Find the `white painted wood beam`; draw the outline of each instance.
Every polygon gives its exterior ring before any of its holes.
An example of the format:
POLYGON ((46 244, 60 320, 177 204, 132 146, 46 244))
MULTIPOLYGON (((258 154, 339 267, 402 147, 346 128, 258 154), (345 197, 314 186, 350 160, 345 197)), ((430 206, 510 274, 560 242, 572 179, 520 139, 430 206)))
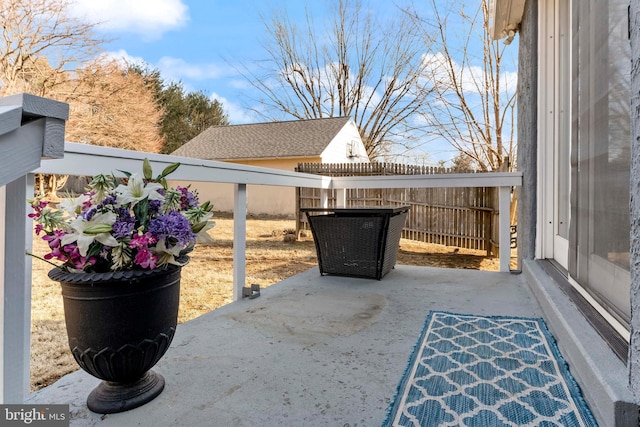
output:
POLYGON ((16 404, 23 403, 29 392, 30 378, 31 285, 32 279, 31 259, 24 253, 32 248, 32 222, 27 216, 27 206, 26 199, 32 195, 27 194, 28 190, 33 191, 33 174, 19 178, 3 187, 0 192, 2 211, 4 215, 1 233, 3 237, 0 247, 1 268, 0 272, 3 285, 0 289, 3 295, 1 339, 2 345, 2 395, 0 401, 5 404, 12 403, 16 404))
POLYGON ((5 185, 29 173, 40 166, 43 147, 45 119, 39 119, 13 131, 0 136, 0 172, 0 186, 5 185))
POLYGON ((246 184, 235 184, 233 221, 234 231, 233 254, 233 302, 242 299, 242 289, 245 285, 246 281, 246 240, 247 188, 246 184))
POLYGON ((142 161, 145 157, 149 159, 155 172, 159 172, 167 166, 178 161, 182 164, 170 177, 171 179, 204 182, 235 183, 295 187, 326 188, 330 185, 330 178, 311 174, 307 174, 261 167, 242 165, 216 161, 204 160, 103 147, 72 143, 66 142, 65 147, 65 155, 63 159, 49 160, 44 160, 35 173, 61 174, 70 174, 92 176, 98 173, 113 173, 117 176, 125 176, 118 171, 141 172, 142 161))
POLYGON ((501 272, 509 272, 510 270, 511 249, 510 244, 510 225, 511 187, 507 186, 499 187, 499 263, 501 272))

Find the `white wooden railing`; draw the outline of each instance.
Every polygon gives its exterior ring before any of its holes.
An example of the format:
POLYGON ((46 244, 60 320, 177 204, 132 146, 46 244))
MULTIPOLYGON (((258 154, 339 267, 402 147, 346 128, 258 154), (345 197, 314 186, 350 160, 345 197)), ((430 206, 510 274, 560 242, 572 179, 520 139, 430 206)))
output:
POLYGON ((228 183, 233 183, 235 187, 234 220, 234 285, 233 294, 234 300, 241 299, 242 288, 245 284, 246 194, 246 189, 248 184, 295 187, 308 187, 326 189, 331 187, 331 179, 327 177, 252 166, 141 152, 94 146, 85 144, 65 143, 65 158, 54 160, 44 160, 35 173, 90 176, 100 173, 112 173, 117 176, 125 176, 120 171, 140 172, 143 158, 148 158, 154 171, 158 171, 175 162, 181 162, 180 166, 169 178, 178 181, 228 183))
MULTIPOLYGON (((246 218, 247 184, 295 187, 322 188, 326 204, 329 189, 338 189, 338 204, 344 203, 345 190, 351 188, 480 187, 499 187, 499 212, 509 212, 511 188, 522 185, 522 173, 496 173, 362 177, 329 177, 249 166, 69 143, 63 143, 64 121, 68 112, 65 105, 41 98, 21 96, 0 99, 0 212, 5 220, 0 225, 0 289, 3 294, 0 340, 2 344, 0 390, 0 403, 22 403, 29 392, 30 313, 31 299, 31 258, 24 255, 32 246, 32 223, 27 218, 29 208, 25 200, 33 194, 33 173, 84 175, 90 176, 97 173, 140 170, 142 161, 147 156, 155 170, 161 170, 166 166, 177 161, 182 164, 172 175, 171 179, 195 182, 231 183, 235 185, 233 293, 234 300, 240 299, 245 280, 246 218)), ((500 270, 508 273, 510 258, 510 215, 500 215, 499 225, 500 239, 500 270)))

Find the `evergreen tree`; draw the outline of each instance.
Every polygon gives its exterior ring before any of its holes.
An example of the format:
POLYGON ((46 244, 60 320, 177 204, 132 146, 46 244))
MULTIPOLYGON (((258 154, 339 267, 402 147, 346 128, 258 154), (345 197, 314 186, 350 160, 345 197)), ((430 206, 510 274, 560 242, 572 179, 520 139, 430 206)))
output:
POLYGON ((142 75, 148 86, 154 90, 157 103, 162 112, 162 117, 159 123, 160 133, 164 140, 160 153, 169 154, 211 126, 222 125, 229 125, 228 117, 219 101, 210 99, 203 91, 193 92, 186 92, 181 81, 168 83, 163 80, 158 70, 150 70, 135 64, 130 69, 142 75))

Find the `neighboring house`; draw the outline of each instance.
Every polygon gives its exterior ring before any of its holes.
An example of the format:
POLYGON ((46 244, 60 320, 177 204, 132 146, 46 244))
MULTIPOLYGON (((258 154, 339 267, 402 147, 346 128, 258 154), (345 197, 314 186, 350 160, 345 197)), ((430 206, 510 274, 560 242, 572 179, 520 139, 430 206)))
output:
MULTIPOLYGON (((173 155, 210 160, 214 160, 293 171, 300 162, 331 163, 370 162, 355 123, 348 117, 327 118, 224 126, 212 126, 172 153, 173 155)), ((252 214, 262 214, 294 216, 296 211, 295 200, 295 188, 289 188, 258 186, 249 186, 247 190, 248 196, 248 212, 252 214)), ((225 184, 211 184, 197 186, 203 200, 212 200, 216 211, 232 212, 233 208, 233 186, 225 184)))
POLYGON ((638 408, 634 405, 640 401, 640 282, 630 274, 631 266, 640 265, 640 247, 630 251, 630 238, 640 236, 640 221, 630 219, 630 198, 640 197, 638 186, 630 187, 630 176, 640 172, 631 166, 631 128, 640 126, 638 111, 630 109, 631 89, 631 63, 638 64, 638 56, 631 57, 630 31, 629 0, 492 0, 492 33, 493 38, 513 37, 519 30, 518 101, 518 169, 523 172, 523 183, 518 202, 518 251, 523 271, 529 282, 552 284, 537 293, 550 327, 589 401, 600 403, 597 417, 603 425, 638 425, 638 408), (589 322, 567 321, 563 316, 573 310, 579 311, 589 322), (573 305, 563 306, 552 300, 561 293, 572 296, 573 305), (587 326, 572 330, 578 324, 587 326))

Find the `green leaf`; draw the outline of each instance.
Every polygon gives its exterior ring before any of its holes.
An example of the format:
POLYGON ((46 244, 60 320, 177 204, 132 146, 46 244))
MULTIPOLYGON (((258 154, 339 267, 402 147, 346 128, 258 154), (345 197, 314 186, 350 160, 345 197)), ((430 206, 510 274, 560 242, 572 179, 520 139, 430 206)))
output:
POLYGON ((178 163, 174 163, 166 167, 162 172, 159 178, 163 178, 174 172, 180 165, 179 161, 178 163))
POLYGON ((102 244, 97 244, 97 242, 93 242, 90 246, 87 252, 87 257, 97 256, 102 250, 103 246, 102 244))
POLYGON ((152 178, 152 168, 148 158, 145 158, 143 162, 143 171, 144 179, 149 182, 152 178))
POLYGON ((198 233, 207 225, 207 221, 203 221, 193 225, 191 228, 193 233, 198 233))
POLYGON ((210 201, 206 201, 201 205, 201 209, 207 212, 211 212, 214 206, 213 205, 210 201))
POLYGON ((140 226, 147 227, 149 217, 148 213, 149 203, 149 199, 145 198, 137 203, 133 208, 134 214, 136 218, 140 221, 140 226))
POLYGON ((113 230, 112 225, 108 224, 95 224, 88 227, 83 230, 85 234, 94 235, 111 232, 113 230))

